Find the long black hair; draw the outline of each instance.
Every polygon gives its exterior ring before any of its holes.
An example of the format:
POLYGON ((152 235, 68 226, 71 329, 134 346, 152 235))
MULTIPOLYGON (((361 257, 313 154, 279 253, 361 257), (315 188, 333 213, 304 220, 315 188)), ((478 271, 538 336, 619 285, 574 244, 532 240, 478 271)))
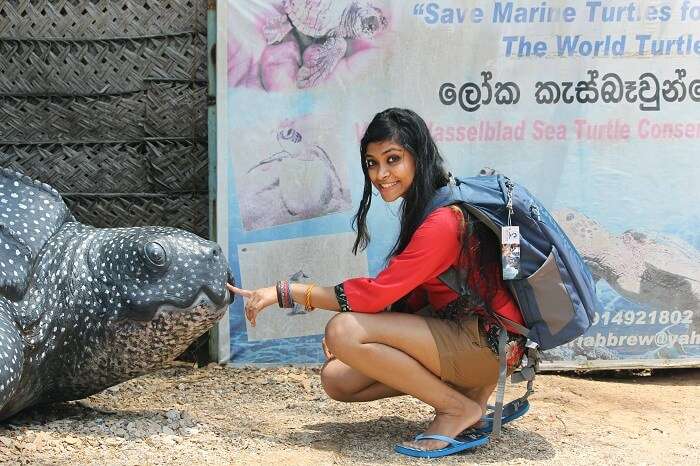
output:
POLYGON ((437 190, 448 183, 449 175, 444 166, 444 162, 424 120, 414 112, 408 109, 390 108, 375 115, 365 132, 360 145, 361 164, 364 175, 364 187, 362 199, 357 212, 353 219, 353 226, 358 233, 353 248, 353 253, 365 249, 371 239, 366 224, 366 217, 372 200, 372 184, 369 177, 367 164, 365 160, 367 146, 371 143, 390 141, 397 143, 411 153, 415 162, 415 175, 412 183, 405 195, 400 207, 400 233, 387 257, 392 257, 402 252, 409 242, 413 234, 420 224, 425 207, 437 190))
MULTIPOLYGON (((424 120, 414 112, 408 109, 390 108, 376 114, 368 126, 361 140, 360 149, 361 164, 364 175, 364 187, 361 201, 352 223, 357 235, 352 251, 357 254, 358 250, 364 250, 370 242, 370 235, 365 221, 372 201, 372 186, 365 158, 367 147, 370 143, 389 141, 397 143, 410 152, 415 162, 415 175, 412 183, 403 199, 399 210, 400 218, 400 232, 391 250, 387 256, 387 260, 401 253, 406 247, 423 219, 424 210, 439 188, 447 185, 450 180, 450 175, 444 166, 444 162, 424 120)), ((496 237, 483 223, 471 217, 463 204, 457 204, 461 211, 465 222, 462 231, 460 261, 460 268, 466 273, 470 288, 482 281, 476 276, 486 277, 486 268, 494 265, 499 258, 496 237), (476 236, 477 242, 473 241, 472 235, 476 236)), ((493 288, 488 283, 483 298, 489 300, 493 294, 493 288)))

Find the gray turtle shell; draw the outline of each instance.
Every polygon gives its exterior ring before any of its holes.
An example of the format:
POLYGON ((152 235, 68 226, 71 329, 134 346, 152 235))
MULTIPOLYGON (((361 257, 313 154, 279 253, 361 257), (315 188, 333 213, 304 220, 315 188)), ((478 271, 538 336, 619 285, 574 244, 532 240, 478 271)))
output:
POLYGON ((54 188, 46 184, 6 168, 0 171, 0 295, 14 301, 21 300, 29 285, 28 281, 37 258, 49 239, 67 222, 75 220, 68 208, 54 188))

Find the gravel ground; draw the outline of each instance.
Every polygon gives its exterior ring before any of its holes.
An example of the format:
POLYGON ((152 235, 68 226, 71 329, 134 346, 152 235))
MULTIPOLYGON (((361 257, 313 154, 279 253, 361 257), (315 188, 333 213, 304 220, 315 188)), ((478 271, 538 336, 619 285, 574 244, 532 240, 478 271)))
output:
MULTIPOLYGON (((212 366, 200 369, 180 364, 172 368, 122 384, 84 400, 28 410, 0 425, 0 464, 104 464, 127 465, 170 464, 424 464, 425 460, 413 460, 392 452, 392 445, 423 430, 430 419, 432 409, 406 396, 364 404, 344 404, 327 399, 320 386, 317 368, 282 367, 265 369, 212 366)), ((539 375, 529 414, 505 427, 502 438, 474 451, 440 460, 441 464, 642 464, 699 464, 700 429, 699 425, 700 369, 661 371, 643 375, 613 374, 590 376, 539 375)), ((523 388, 514 385, 508 389, 507 397, 519 396, 523 388)))

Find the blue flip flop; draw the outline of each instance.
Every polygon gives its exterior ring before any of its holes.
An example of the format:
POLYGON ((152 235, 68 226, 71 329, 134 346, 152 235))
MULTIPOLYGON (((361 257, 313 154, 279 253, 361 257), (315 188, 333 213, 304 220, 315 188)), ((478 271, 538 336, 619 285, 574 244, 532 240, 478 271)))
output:
POLYGON ((394 450, 398 453, 413 457, 430 458, 437 458, 446 456, 474 448, 488 443, 489 439, 488 435, 484 434, 479 434, 471 433, 461 434, 455 438, 434 434, 420 434, 415 437, 414 441, 424 440, 428 439, 442 441, 448 443, 448 446, 440 449, 430 450, 425 450, 408 447, 404 445, 396 445, 394 450))
MULTIPOLYGON (((504 425, 521 417, 528 412, 530 406, 528 400, 523 401, 515 400, 504 405, 503 407, 501 424, 504 425)), ((480 434, 491 434, 493 427, 493 412, 491 412, 481 419, 485 424, 481 427, 468 429, 468 430, 464 432, 480 434)))

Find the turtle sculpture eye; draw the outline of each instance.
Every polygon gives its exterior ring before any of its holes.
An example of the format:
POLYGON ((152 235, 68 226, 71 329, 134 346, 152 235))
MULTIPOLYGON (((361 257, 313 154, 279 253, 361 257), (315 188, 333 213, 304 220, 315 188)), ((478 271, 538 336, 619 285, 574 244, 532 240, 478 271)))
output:
POLYGON ((144 247, 144 252, 147 259, 149 261, 154 265, 158 266, 162 266, 166 264, 166 258, 167 258, 165 249, 159 243, 155 242, 148 242, 144 247))

